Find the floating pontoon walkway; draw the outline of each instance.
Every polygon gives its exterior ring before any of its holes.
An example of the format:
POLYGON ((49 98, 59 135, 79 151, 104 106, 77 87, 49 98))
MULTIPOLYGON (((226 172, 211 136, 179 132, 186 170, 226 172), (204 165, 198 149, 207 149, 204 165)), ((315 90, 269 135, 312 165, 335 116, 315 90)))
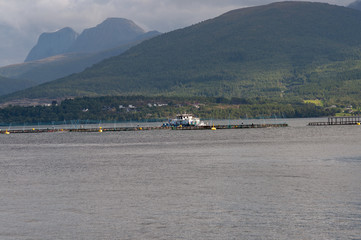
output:
POLYGON ((82 128, 60 129, 54 129, 56 128, 48 129, 28 129, 0 130, 0 134, 21 133, 33 133, 56 132, 85 132, 83 133, 90 132, 107 132, 130 131, 138 131, 161 130, 212 130, 212 128, 216 128, 216 130, 229 129, 238 129, 261 128, 269 128, 286 127, 289 125, 285 123, 281 124, 252 124, 230 125, 198 126, 190 126, 168 127, 128 127, 104 128, 100 127, 96 128, 82 128))
POLYGON ((361 116, 351 116, 349 117, 329 117, 327 122, 311 122, 307 125, 312 126, 320 126, 339 125, 360 125, 361 123, 361 116))

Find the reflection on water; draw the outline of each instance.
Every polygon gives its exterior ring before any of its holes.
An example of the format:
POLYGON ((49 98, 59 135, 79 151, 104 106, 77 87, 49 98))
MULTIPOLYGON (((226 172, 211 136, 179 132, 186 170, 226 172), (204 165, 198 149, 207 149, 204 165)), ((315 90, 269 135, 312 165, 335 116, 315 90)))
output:
POLYGON ((359 147, 361 127, 357 126, 317 127, 306 127, 307 120, 288 120, 291 127, 276 129, 249 129, 206 131, 153 131, 102 133, 57 133, 0 135, 0 239, 197 239, 361 239, 361 151, 359 147))

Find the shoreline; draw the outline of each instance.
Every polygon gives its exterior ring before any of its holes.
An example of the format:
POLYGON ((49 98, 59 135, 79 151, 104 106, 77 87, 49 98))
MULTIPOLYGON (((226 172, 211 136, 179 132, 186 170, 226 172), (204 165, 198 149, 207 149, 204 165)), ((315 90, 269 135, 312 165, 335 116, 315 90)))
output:
POLYGON ((210 126, 211 125, 202 126, 195 126, 161 127, 138 127, 140 126, 134 127, 105 127, 107 128, 100 127, 80 128, 54 129, 56 128, 36 129, 37 128, 28 129, 0 130, 0 134, 25 133, 35 133, 58 132, 109 132, 132 131, 141 131, 164 130, 214 130, 213 127, 217 130, 228 129, 238 129, 261 128, 269 128, 288 127, 288 124, 284 123, 278 124, 255 124, 251 124, 229 125, 216 125, 210 126))

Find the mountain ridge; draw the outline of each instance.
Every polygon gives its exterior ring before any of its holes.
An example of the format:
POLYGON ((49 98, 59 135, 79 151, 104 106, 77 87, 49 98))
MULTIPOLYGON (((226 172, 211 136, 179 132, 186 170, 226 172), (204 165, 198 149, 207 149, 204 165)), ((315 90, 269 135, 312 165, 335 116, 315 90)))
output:
POLYGON ((81 34, 76 33, 72 28, 66 27, 54 32, 42 33, 39 37, 37 44, 31 49, 25 60, 27 62, 50 57, 62 54, 79 52, 80 53, 93 53, 117 47, 121 45, 127 44, 147 33, 132 21, 124 18, 108 18, 94 27, 84 29, 81 34))
POLYGON ((21 90, 25 87, 26 88, 31 87, 35 85, 33 82, 26 80, 12 79, 1 76, 0 77, 0 84, 1 86, 0 91, 0 95, 2 95, 9 94, 9 93, 21 90))
POLYGON ((76 40, 73 45, 69 48, 68 52, 96 52, 126 44, 132 41, 141 35, 145 34, 146 32, 132 21, 124 18, 107 18, 106 20, 94 27, 83 30, 83 31, 76 40))
POLYGON ((26 79, 38 84, 39 84, 54 80, 76 73, 80 72, 96 63, 100 62, 101 60, 121 54, 130 48, 145 40, 159 35, 160 33, 156 31, 151 31, 139 36, 133 42, 97 52, 89 53, 78 53, 74 52, 66 53, 23 63, 10 65, 0 68, 0 74, 6 77, 11 78, 26 79))
POLYGON ((142 43, 121 55, 103 61, 80 73, 33 88, 7 97, 62 97, 112 95, 157 95, 255 97, 260 96, 278 98, 290 97, 305 98, 334 98, 342 92, 350 92, 359 89, 361 66, 361 32, 358 24, 361 20, 361 12, 352 9, 323 3, 299 2, 283 2, 230 11, 217 17, 192 26, 167 33, 142 43))
POLYGON ((57 55, 66 53, 70 47, 74 44, 79 34, 75 32, 71 27, 65 27, 55 32, 49 33, 42 33, 39 37, 37 44, 31 49, 26 58, 24 62, 28 62, 45 58, 57 55))
POLYGON ((11 89, 21 90, 30 86, 27 81, 31 82, 32 86, 36 85, 80 72, 98 62, 104 59, 121 54, 121 53, 145 40, 161 34, 156 31, 152 31, 146 32, 132 21, 124 18, 109 18, 104 21, 95 27, 84 30, 84 32, 92 32, 90 36, 80 39, 81 46, 87 45, 88 50, 79 49, 73 45, 77 42, 79 34, 69 27, 64 28, 52 33, 45 33, 41 34, 37 43, 29 53, 24 63, 8 65, 0 68, 0 75, 13 79, 21 79, 25 81, 23 85, 20 80, 15 81, 20 85, 16 88, 8 88, 11 89), (104 43, 102 45, 96 42, 100 40, 104 43), (88 40, 89 44, 83 43, 88 40), (94 45, 98 46, 95 49, 94 45))

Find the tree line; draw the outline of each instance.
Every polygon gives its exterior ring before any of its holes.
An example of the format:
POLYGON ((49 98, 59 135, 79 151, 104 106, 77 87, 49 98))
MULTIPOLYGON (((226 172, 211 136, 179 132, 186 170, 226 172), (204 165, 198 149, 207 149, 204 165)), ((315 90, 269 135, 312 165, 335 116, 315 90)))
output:
POLYGON ((191 98, 169 97, 159 97, 129 96, 127 97, 94 97, 96 98, 85 97, 65 100, 60 103, 53 102, 50 106, 31 106, 27 107, 15 106, 10 106, 0 109, 0 123, 6 124, 13 123, 21 124, 25 123, 54 122, 74 120, 121 121, 153 121, 171 118, 180 113, 192 113, 203 119, 228 119, 251 118, 264 117, 262 118, 282 117, 286 118, 303 117, 317 117, 334 115, 341 110, 337 108, 327 108, 308 103, 271 101, 273 100, 259 98, 250 99, 244 98, 223 98, 197 97, 191 98))

